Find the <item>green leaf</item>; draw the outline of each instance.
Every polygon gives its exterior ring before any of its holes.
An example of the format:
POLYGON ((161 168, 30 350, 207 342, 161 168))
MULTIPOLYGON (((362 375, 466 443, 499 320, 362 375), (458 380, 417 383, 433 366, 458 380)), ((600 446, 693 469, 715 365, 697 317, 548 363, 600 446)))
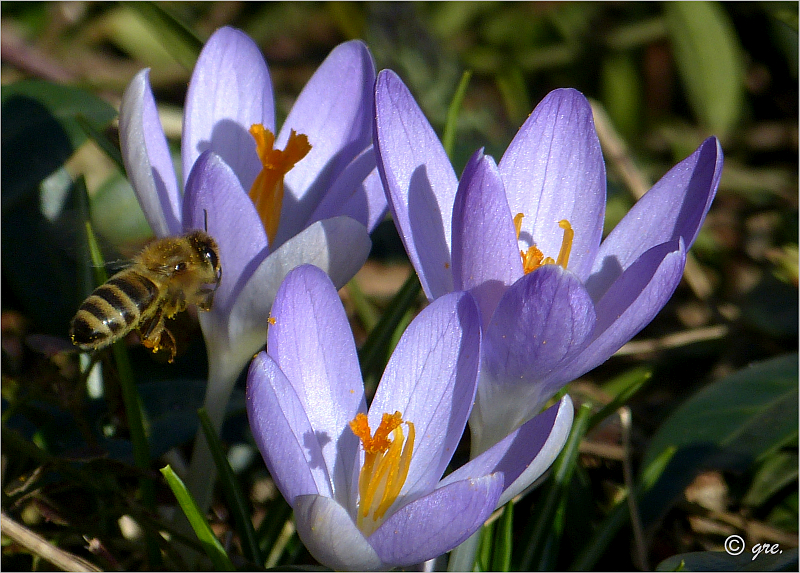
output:
POLYGON ((206 553, 211 559, 216 569, 222 571, 236 571, 221 544, 200 512, 194 500, 182 481, 174 472, 168 464, 160 470, 180 505, 202 545, 206 553))
POLYGON ((497 73, 495 78, 497 86, 502 96, 505 108, 511 122, 516 125, 522 124, 533 108, 530 97, 522 70, 516 66, 504 68, 501 72, 497 73))
POLYGON ((729 453, 738 458, 743 457, 752 462, 773 451, 797 435, 798 405, 798 359, 796 353, 758 363, 707 386, 678 408, 661 426, 652 439, 643 462, 645 466, 668 447, 685 448, 700 448, 729 453))
POLYGON ((767 360, 735 373, 704 388, 676 410, 662 425, 655 434, 645 454, 642 467, 648 467, 653 460, 669 449, 675 449, 675 454, 655 484, 645 495, 640 504, 642 520, 646 526, 658 519, 689 484, 700 471, 711 468, 736 469, 741 470, 762 459, 798 436, 798 377, 797 354, 767 360))
POLYGON ((192 70, 203 46, 203 42, 198 38, 190 28, 182 23, 162 6, 153 2, 123 2, 124 6, 133 11, 150 30, 161 42, 166 51, 182 66, 188 70, 192 70))
POLYGON ((642 82, 636 59, 628 52, 609 54, 603 59, 601 69, 601 79, 602 101, 615 127, 624 135, 629 138, 635 135, 639 128, 643 107, 643 89, 642 82))
POLYGON ((656 567, 656 571, 796 571, 798 567, 798 548, 779 548, 780 553, 774 555, 762 553, 754 557, 751 547, 747 547, 741 554, 734 556, 722 551, 710 551, 686 553, 672 556, 662 562, 656 567))
POLYGON ((0 98, 2 102, 2 202, 4 211, 11 208, 29 193, 34 192, 37 185, 60 167, 87 138, 86 131, 81 123, 99 130, 116 116, 116 110, 105 101, 83 90, 39 80, 25 80, 3 87, 0 98))
POLYGON ((797 534, 798 524, 798 492, 796 484, 793 489, 792 487, 785 496, 772 509, 766 517, 765 522, 771 526, 797 534))
POLYGON ((709 2, 666 2, 664 7, 668 30, 677 66, 685 87, 690 105, 701 121, 712 133, 724 138, 739 120, 743 110, 744 94, 744 75, 742 51, 732 22, 720 4, 709 2))
POLYGON ((755 476, 748 492, 741 503, 750 507, 758 507, 765 503, 783 488, 798 480, 798 456, 796 450, 791 452, 779 452, 766 460, 755 476))

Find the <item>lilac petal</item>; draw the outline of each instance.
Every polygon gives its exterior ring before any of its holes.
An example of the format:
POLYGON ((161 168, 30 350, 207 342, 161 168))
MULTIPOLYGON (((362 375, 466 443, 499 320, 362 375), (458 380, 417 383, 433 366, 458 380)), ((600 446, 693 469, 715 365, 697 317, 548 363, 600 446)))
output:
POLYGON ((383 562, 398 567, 406 567, 435 557, 453 549, 479 529, 495 508, 503 487, 503 474, 498 473, 471 479, 463 480, 438 488, 429 494, 401 508, 387 519, 368 539, 383 562))
MULTIPOLYGON (((567 394, 560 401, 496 442, 481 445, 473 438, 481 433, 471 420, 471 433, 473 437, 471 444, 473 459, 444 478, 438 487, 457 481, 486 475, 497 472, 503 472, 505 483, 503 497, 507 501, 509 488, 522 477, 529 478, 528 485, 545 472, 562 448, 569 433, 574 415, 572 402, 567 394)), ((516 487, 512 497, 528 486, 516 487)))
POLYGON ((149 69, 138 72, 123 94, 119 117, 120 144, 124 163, 127 173, 149 225, 157 237, 180 234, 181 196, 167 142, 159 118, 154 98, 149 83, 149 69))
POLYGON ((378 556, 376 552, 356 526, 346 509, 334 500, 324 496, 308 495, 295 498, 294 513, 298 534, 305 546, 319 563, 338 571, 363 571, 389 569, 378 556))
MULTIPOLYGON (((512 483, 507 484, 497 503, 498 508, 504 505, 527 489, 549 469, 564 447, 571 431, 574 414, 574 407, 569 396, 565 395, 557 406, 557 415, 551 427, 544 426, 538 431, 549 432, 546 440, 531 463, 526 467, 512 483)), ((504 474, 506 480, 511 481, 519 466, 513 466, 514 460, 513 456, 508 456, 504 461, 508 462, 508 468, 504 474)), ((530 432, 537 432, 531 428, 530 432)))
POLYGON ((369 147, 351 162, 337 178, 326 193, 306 224, 307 226, 319 220, 342 215, 351 217, 365 226, 370 233, 384 217, 388 208, 385 194, 376 168, 374 148, 369 147))
POLYGON ((500 161, 499 170, 505 186, 512 217, 519 213, 524 213, 520 240, 529 246, 533 241, 545 255, 556 259, 562 243, 563 233, 557 223, 562 219, 567 219, 575 232, 568 268, 584 281, 588 277, 602 234, 606 194, 605 167, 589 104, 581 93, 572 89, 559 89, 549 93, 536 108, 520 129, 500 161))
POLYGON ((254 260, 265 257, 268 252, 266 233, 251 200, 243 191, 238 179, 229 166, 216 154, 206 151, 198 158, 189 175, 183 209, 184 232, 193 229, 204 229, 215 238, 219 246, 222 269, 222 280, 215 294, 212 313, 224 316, 229 313, 248 276, 254 260))
POLYGON ((375 96, 375 144, 378 157, 378 167, 393 217, 409 257, 420 279, 423 289, 430 301, 453 290, 450 254, 452 213, 458 182, 449 160, 438 138, 407 88, 396 74, 389 69, 378 74, 375 96))
POLYGON ((580 281, 574 274, 555 265, 546 265, 521 279, 509 288, 499 303, 486 331, 483 343, 481 374, 471 428, 481 428, 490 437, 479 440, 481 444, 494 443, 531 418, 562 385, 548 382, 548 378, 569 363, 590 341, 595 325, 595 312, 592 302, 580 281))
POLYGON ((248 131, 253 124, 259 123, 274 133, 274 109, 272 85, 268 69, 257 45, 245 33, 230 27, 223 27, 213 33, 201 52, 191 77, 186 99, 182 140, 182 154, 184 181, 188 178, 192 166, 202 152, 209 149, 220 155, 236 174, 243 189, 249 191, 262 166, 256 152, 255 141, 248 131))
POLYGON ((322 458, 320 441, 293 387, 273 360, 262 351, 253 359, 248 374, 246 407, 252 434, 270 472, 282 494, 290 505, 294 505, 295 496, 320 493, 327 496, 332 495, 331 484, 326 465, 319 462, 322 458))
POLYGON ((685 247, 681 238, 651 248, 641 255, 611 286, 596 305, 597 321, 592 341, 564 370, 560 375, 566 381, 574 379, 605 361, 653 319, 671 297, 681 280, 685 263, 685 247))
POLYGON ((513 222, 498 169, 491 157, 484 156, 481 149, 472 156, 465 168, 460 181, 453 211, 452 260, 454 287, 460 290, 470 290, 480 306, 484 328, 487 324, 505 289, 522 276, 523 268, 513 222))
POLYGON ((310 422, 332 480, 334 495, 348 504, 350 480, 360 442, 348 425, 358 413, 367 411, 363 385, 354 341, 345 311, 336 289, 324 272, 313 265, 303 265, 289 272, 278 291, 271 314, 275 322, 269 326, 267 347, 270 355, 277 363, 293 387, 310 422))
POLYGON ((371 144, 373 93, 375 78, 375 66, 369 50, 363 42, 355 40, 341 44, 334 49, 307 83, 290 112, 276 140, 276 148, 284 149, 292 130, 308 136, 311 150, 284 178, 285 193, 278 235, 279 243, 300 231, 335 179, 355 157, 371 144))
POLYGON ((244 284, 236 289, 237 295, 230 312, 224 318, 227 322, 226 334, 228 340, 236 340, 237 352, 252 355, 266 342, 266 327, 270 309, 279 286, 290 270, 305 263, 313 264, 326 272, 338 289, 347 283, 361 267, 368 256, 371 244, 365 228, 355 221, 346 217, 339 217, 318 222, 294 237, 264 259, 255 258, 238 279, 244 284))
POLYGON ((399 411, 405 420, 414 423, 416 436, 410 470, 399 499, 414 497, 431 490, 440 479, 460 440, 473 403, 480 353, 480 318, 476 303, 470 293, 458 292, 442 296, 423 310, 407 328, 389 361, 370 408, 369 415, 370 428, 377 428, 383 414, 399 411))
POLYGON ((602 243, 592 270, 592 275, 587 281, 587 288, 597 301, 623 271, 649 249, 662 243, 681 238, 687 250, 693 243, 709 209, 719 184, 723 163, 722 150, 716 138, 712 137, 706 140, 693 154, 676 165, 666 174, 639 200, 602 243))

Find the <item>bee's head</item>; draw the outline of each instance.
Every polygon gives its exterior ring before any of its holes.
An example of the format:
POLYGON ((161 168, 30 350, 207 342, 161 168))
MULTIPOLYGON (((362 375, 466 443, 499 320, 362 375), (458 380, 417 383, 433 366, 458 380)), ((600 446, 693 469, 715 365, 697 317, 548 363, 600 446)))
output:
POLYGON ((189 241, 199 258, 205 278, 204 283, 209 284, 213 283, 216 289, 219 285, 222 275, 222 269, 219 257, 219 249, 215 240, 209 235, 202 231, 194 231, 188 237, 189 241))

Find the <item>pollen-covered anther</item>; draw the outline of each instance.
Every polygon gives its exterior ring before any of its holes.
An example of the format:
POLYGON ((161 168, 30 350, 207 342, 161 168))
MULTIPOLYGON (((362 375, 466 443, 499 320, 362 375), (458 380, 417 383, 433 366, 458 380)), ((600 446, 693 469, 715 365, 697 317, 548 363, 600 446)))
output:
POLYGON ((393 414, 384 413, 381 422, 372 435, 370 431, 367 416, 361 412, 350 423, 351 430, 361 441, 366 455, 359 476, 359 497, 357 519, 357 526, 368 536, 380 525, 386 512, 398 497, 407 478, 413 451, 415 432, 413 423, 403 420, 400 411, 393 414), (402 427, 405 423, 408 428, 408 438, 404 436, 402 427))
POLYGON ((249 130, 255 141, 257 154, 262 165, 262 169, 253 183, 249 195, 255 206, 266 231, 271 246, 276 236, 279 222, 284 190, 284 176, 302 159, 307 155, 311 148, 306 135, 296 133, 293 129, 284 150, 274 149, 275 135, 261 124, 253 124, 249 130))
MULTIPOLYGON (((520 249, 520 255, 522 259, 524 274, 527 274, 547 264, 557 264, 566 270, 574 238, 574 232, 568 220, 563 219, 558 222, 560 228, 564 230, 561 247, 557 259, 550 257, 545 257, 541 250, 534 244, 524 251, 520 249)), ((524 213, 519 213, 513 218, 516 234, 517 241, 521 232, 521 226, 524 213)))

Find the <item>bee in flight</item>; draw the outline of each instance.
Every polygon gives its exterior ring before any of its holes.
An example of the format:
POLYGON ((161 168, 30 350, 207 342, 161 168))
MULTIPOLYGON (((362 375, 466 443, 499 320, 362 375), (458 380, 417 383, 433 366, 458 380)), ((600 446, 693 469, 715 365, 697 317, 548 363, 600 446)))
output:
POLYGON ((146 246, 130 267, 116 274, 98 288, 83 302, 71 323, 70 336, 73 343, 83 350, 99 350, 120 339, 136 328, 144 345, 156 352, 162 349, 170 352, 169 363, 174 360, 176 349, 175 338, 165 325, 165 320, 172 318, 192 303, 205 312, 210 310, 215 292, 220 283, 222 274, 218 247, 214 239, 205 232, 196 230, 182 236, 159 239, 146 246))

